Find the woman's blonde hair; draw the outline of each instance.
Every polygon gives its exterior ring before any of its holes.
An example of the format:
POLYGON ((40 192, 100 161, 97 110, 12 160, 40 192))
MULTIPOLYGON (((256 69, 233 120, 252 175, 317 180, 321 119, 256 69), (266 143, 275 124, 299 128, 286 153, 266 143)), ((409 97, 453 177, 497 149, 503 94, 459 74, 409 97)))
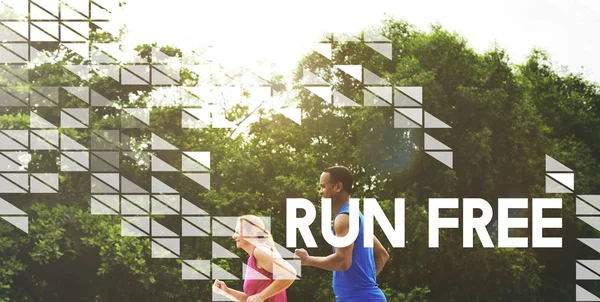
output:
POLYGON ((247 234, 243 234, 242 233, 243 237, 255 238, 261 241, 265 241, 274 252, 276 252, 273 238, 270 232, 266 228, 263 220, 257 216, 253 215, 244 215, 239 218, 240 224, 241 229, 252 229, 251 234, 253 235, 247 234), (244 222, 247 222, 247 225, 252 226, 249 228, 244 228, 244 222))

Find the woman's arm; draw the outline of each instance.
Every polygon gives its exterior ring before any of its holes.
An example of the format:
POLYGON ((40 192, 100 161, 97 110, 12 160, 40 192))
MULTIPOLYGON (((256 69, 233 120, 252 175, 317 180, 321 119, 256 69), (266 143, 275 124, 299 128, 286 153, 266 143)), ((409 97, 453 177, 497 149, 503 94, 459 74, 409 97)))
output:
POLYGON ((258 265, 273 275, 273 282, 259 294, 256 295, 263 299, 267 299, 287 289, 294 281, 296 277, 296 271, 288 262, 281 258, 276 254, 265 248, 259 247, 254 250, 254 255, 258 265))
MULTIPOLYGON (((246 301, 248 297, 245 293, 232 289, 228 288, 228 287, 225 283, 225 282, 219 280, 215 280, 214 286, 221 291, 228 295, 232 297, 237 301, 246 302, 246 301)), ((221 294, 218 290, 216 292, 221 294)))

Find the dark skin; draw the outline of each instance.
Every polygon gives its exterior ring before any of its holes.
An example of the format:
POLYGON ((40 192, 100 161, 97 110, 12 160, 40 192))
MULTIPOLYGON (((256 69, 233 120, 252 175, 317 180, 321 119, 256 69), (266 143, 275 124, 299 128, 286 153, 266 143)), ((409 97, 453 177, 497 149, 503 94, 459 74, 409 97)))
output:
MULTIPOLYGON (((324 257, 310 256, 305 249, 295 249, 295 256, 300 259, 303 266, 311 266, 330 271, 341 271, 349 269, 352 263, 352 254, 354 246, 353 243, 345 247, 334 247, 334 253, 324 257)), ((330 174, 327 172, 323 172, 320 178, 320 195, 324 198, 331 198, 332 202, 332 213, 337 213, 342 206, 349 203, 350 196, 348 192, 344 190, 342 182, 332 183, 330 174)), ((389 259, 389 254, 376 237, 374 237, 374 246, 373 250, 377 276, 381 272, 385 264, 389 259)), ((336 237, 343 237, 347 235, 349 231, 349 215, 338 215, 334 221, 334 228, 336 237)))

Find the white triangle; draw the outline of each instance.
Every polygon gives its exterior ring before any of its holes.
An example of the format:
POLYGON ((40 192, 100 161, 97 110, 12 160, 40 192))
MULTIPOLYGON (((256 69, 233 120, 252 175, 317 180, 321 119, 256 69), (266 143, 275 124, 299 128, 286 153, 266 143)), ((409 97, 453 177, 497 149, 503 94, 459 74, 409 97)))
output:
POLYGON ((152 158, 151 163, 151 171, 156 172, 177 172, 178 170, 167 163, 153 154, 151 154, 152 158))
POLYGON ((32 26, 30 27, 31 33, 31 41, 58 41, 59 31, 59 22, 31 22, 32 26))
POLYGON ((416 101, 422 104, 422 87, 418 87, 414 86, 416 87, 399 87, 395 88, 397 89, 411 98, 416 101))
POLYGON ((546 172, 573 172, 572 170, 563 164, 548 155, 547 154, 545 158, 546 166, 546 172))
POLYGON ((7 201, 0 197, 0 214, 5 215, 27 215, 26 213, 19 209, 18 208, 7 201))
MULTIPOLYGON (((325 80, 313 73, 309 70, 305 68, 303 71, 302 84, 305 85, 324 85, 328 87, 329 83, 325 81, 325 80)), ((270 93, 270 88, 269 90, 269 95, 270 93)), ((271 87, 267 87, 265 88, 269 88, 271 87)))
MULTIPOLYGON (((75 0, 62 0, 63 2, 72 8, 76 11, 84 16, 89 17, 89 1, 75 0)), ((64 6, 65 5, 61 6, 64 7, 64 6)))
POLYGON ((300 108, 277 108, 276 111, 277 112, 281 114, 290 119, 299 125, 301 125, 302 117, 302 109, 300 108))
POLYGON ((84 102, 88 104, 89 104, 89 87, 61 87, 65 90, 71 94, 75 96, 84 102))
POLYGON ((104 74, 105 74, 109 77, 118 82, 120 82, 120 67, 118 66, 112 65, 114 66, 107 65, 103 65, 105 66, 96 66, 97 70, 104 74))
POLYGON ((389 85, 389 82, 388 82, 374 73, 369 70, 365 68, 363 68, 364 80, 364 84, 367 85, 389 85))
POLYGON ((118 60, 123 57, 122 53, 123 54, 122 50, 120 50, 120 45, 116 43, 97 43, 92 45, 99 50, 103 52, 111 57, 116 59, 118 60))
POLYGON ((32 6, 31 4, 32 7, 34 3, 46 10, 51 14, 55 16, 59 16, 59 0, 32 0, 32 6))
POLYGON ((119 37, 122 26, 117 24, 112 21, 103 21, 101 22, 97 21, 93 23, 101 28, 104 32, 108 33, 117 38, 119 37))
POLYGON ((436 139, 425 133, 424 136, 424 149, 428 151, 429 150, 451 150, 451 148, 450 148, 436 139))
POLYGON ((169 186, 163 182, 152 176, 151 184, 152 188, 152 193, 178 193, 177 191, 169 186))
POLYGON ((212 244, 212 257, 213 259, 217 258, 221 259, 222 258, 236 259, 240 257, 231 252, 226 249, 213 241, 212 244))
POLYGON ((57 16, 54 16, 43 10, 39 7, 37 5, 31 4, 30 7, 30 16, 32 20, 57 20, 57 16))
POLYGON ((189 114, 195 118, 200 120, 204 122, 209 122, 210 120, 210 109, 202 108, 183 108, 185 112, 189 114))
POLYGON ((600 298, 599 298, 582 287, 578 285, 576 285, 576 301, 600 301, 600 298))
POLYGON ((76 129, 84 128, 88 128, 88 126, 83 124, 78 120, 68 115, 64 112, 61 112, 61 117, 60 115, 61 121, 61 128, 78 128, 76 129))
POLYGON ((243 278, 246 280, 270 280, 270 279, 252 268, 247 265, 248 264, 243 263, 243 278))
POLYGON ((150 123, 150 109, 129 108, 128 108, 124 108, 125 111, 129 114, 133 116, 137 119, 143 122, 144 124, 149 125, 150 123))
POLYGON ((102 95, 93 90, 91 90, 91 105, 95 107, 109 107, 114 105, 112 102, 102 95))
POLYGON ((89 70, 90 70, 89 66, 85 65, 62 65, 62 67, 68 70, 72 73, 77 76, 82 80, 87 80, 89 76, 89 70))
POLYGON ((319 53, 328 59, 331 60, 332 56, 332 51, 331 44, 329 43, 317 43, 312 46, 312 49, 319 53))
MULTIPOLYGON (((87 18, 83 15, 79 13, 75 10, 72 8, 66 5, 61 5, 61 19, 64 20, 87 20, 87 18)), ((85 2, 83 1, 78 1, 81 2, 85 2)), ((87 5, 87 2, 84 3, 87 5)))
POLYGON ((350 107, 361 106, 336 90, 334 90, 333 93, 333 104, 334 106, 345 107, 350 107))
POLYGON ((592 271, 590 270, 578 263, 576 263, 576 280, 600 280, 600 276, 599 276, 592 271))
POLYGON ((28 217, 2 216, 1 218, 2 218, 14 226, 28 234, 28 217))
POLYGON ((151 207, 151 211, 153 214, 170 215, 178 215, 179 213, 173 209, 153 199, 151 207))
POLYGON ((282 258, 286 259, 295 258, 294 253, 290 251, 286 248, 282 246, 276 242, 274 242, 275 244, 275 249, 278 251, 282 258))
POLYGON ((118 190, 119 188, 119 178, 114 176, 118 176, 118 174, 112 173, 93 173, 92 176, 100 180, 104 183, 110 186, 110 187, 118 190))
POLYGON ((428 154, 440 162, 452 169, 453 167, 453 155, 452 151, 426 151, 427 155, 428 154))
POLYGON ((63 47, 64 46, 70 50, 81 56, 85 59, 89 59, 89 44, 85 43, 62 43, 63 47))
POLYGON ((379 107, 389 107, 392 105, 382 100, 374 94, 366 89, 364 89, 363 92, 363 102, 364 106, 379 107))
POLYGON ((212 279, 229 280, 239 280, 239 278, 228 272, 214 263, 212 263, 212 279))
POLYGON ((30 128, 57 128, 57 127, 35 113, 34 112, 30 112, 30 128))
POLYGON ((368 31, 364 32, 363 39, 366 42, 391 42, 391 40, 376 32, 369 30, 371 31, 368 31))
POLYGON ((389 59, 391 60, 392 58, 392 44, 390 43, 367 43, 366 45, 377 52, 389 59))
POLYGON ((28 1, 18 0, 2 0, 6 5, 12 8, 15 12, 19 14, 19 16, 27 16, 29 10, 28 7, 29 2, 28 1))
POLYGON ((343 71, 352 77, 361 82, 363 81, 362 78, 362 73, 363 69, 361 65, 334 65, 334 67, 339 69, 343 71))
POLYGON ((579 215, 600 215, 600 211, 599 211, 591 206, 584 202, 579 199, 576 199, 576 214, 579 215))
POLYGON ((305 86, 306 90, 307 89, 322 99, 327 103, 330 104, 332 101, 332 91, 331 87, 321 87, 309 86, 305 86))
MULTIPOLYGON (((88 32, 86 32, 78 28, 73 28, 73 26, 68 27, 64 25, 61 25, 61 41, 78 42, 85 42, 89 38, 84 35, 88 35, 88 32)), ((72 22, 70 23, 74 23, 76 22, 72 22)), ((89 31, 89 28, 85 28, 88 29, 89 31)), ((74 24, 69 24, 72 25, 74 24)))
POLYGON ((188 221, 182 219, 182 237, 205 237, 209 236, 210 229, 208 233, 203 230, 197 226, 196 226, 188 221))
POLYGON ((423 125, 423 119, 422 121, 423 114, 423 110, 420 108, 398 108, 395 110, 409 118, 421 126, 423 125))
POLYGON ((189 201, 183 198, 182 199, 182 214, 185 215, 208 215, 208 213, 193 204, 189 201))
POLYGON ((87 148, 86 148, 68 136, 63 133, 61 133, 61 140, 60 142, 61 150, 87 150, 87 148))
POLYGON ((157 236, 164 237, 179 237, 179 236, 164 226, 154 220, 152 220, 152 227, 151 232, 153 237, 157 236))
POLYGON ((210 190, 210 174, 206 173, 185 173, 183 174, 197 183, 205 188, 210 190))
POLYGON ((94 20, 107 20, 112 18, 112 16, 111 12, 97 6, 95 2, 92 5, 91 13, 90 17, 94 20))
POLYGON ((365 88, 367 89, 383 99, 389 103, 392 103, 392 88, 390 87, 377 87, 371 86, 365 88))
POLYGON ((574 190, 574 174, 572 173, 547 173, 547 175, 554 179, 563 185, 572 190, 574 190))
POLYGON ((12 30, 21 36, 26 40, 28 40, 28 34, 29 29, 28 22, 8 21, 4 22, 3 20, 2 25, 12 30))
POLYGON ((178 148, 169 143, 157 135, 153 133, 152 132, 151 142, 151 146, 152 150, 178 150, 178 148))
POLYGON ((187 156, 193 159, 197 162, 206 167, 210 169, 210 152, 206 151, 184 151, 183 153, 187 156))
POLYGON ((424 126, 426 128, 432 129, 433 128, 451 128, 450 126, 438 119, 436 117, 425 111, 424 126))

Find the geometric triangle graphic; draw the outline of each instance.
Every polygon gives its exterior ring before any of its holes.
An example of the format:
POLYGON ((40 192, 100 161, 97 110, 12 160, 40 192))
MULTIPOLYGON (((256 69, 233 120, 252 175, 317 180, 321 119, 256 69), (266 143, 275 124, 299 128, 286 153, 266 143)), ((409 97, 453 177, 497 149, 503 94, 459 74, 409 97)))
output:
POLYGON ((303 73, 302 84, 305 85, 321 85, 328 86, 329 84, 328 82, 324 80, 320 77, 311 72, 307 69, 303 69, 303 73))
MULTIPOLYGON (((152 242, 152 258, 176 258, 180 257, 178 255, 179 251, 173 251, 172 247, 171 246, 167 247, 167 248, 159 244, 169 243, 170 242, 161 241, 159 242, 160 239, 153 239, 152 242)), ((161 239, 164 240, 166 239, 161 239)))
POLYGON ((564 165, 548 155, 546 155, 546 172, 573 172, 573 171, 564 165))
POLYGON ((61 87, 65 90, 87 104, 89 104, 89 98, 90 91, 89 87, 61 87))
POLYGON ((428 112, 424 112, 425 116, 425 123, 424 127, 427 128, 431 129, 432 128, 451 128, 450 126, 438 119, 429 113, 428 112))
POLYGON ((394 114, 394 128, 421 128, 421 126, 410 120, 403 115, 395 111, 394 114))
POLYGON ((210 270, 210 262, 207 260, 184 260, 182 263, 182 280, 209 280, 210 270), (198 265, 190 264, 191 261, 192 263, 195 261, 197 262, 202 261, 206 261, 206 275, 202 274, 203 270, 201 270, 196 267, 198 265))
POLYGON ((152 150, 178 150, 178 148, 169 143, 157 135, 153 133, 152 132, 151 140, 151 144, 152 150))
MULTIPOLYGON (((201 165, 205 168, 210 169, 210 152, 208 151, 184 151, 182 155, 182 162, 185 154, 186 157, 188 157, 201 165)), ((208 170, 203 170, 206 171, 208 170)))
POLYGON ((600 215, 600 211, 598 209, 594 208, 583 201, 577 198, 576 203, 576 215, 600 215))
POLYGON ((19 229, 26 233, 28 233, 28 217, 24 217, 6 216, 1 216, 0 218, 1 218, 8 222, 19 229))
POLYGON ((423 118, 423 109, 419 108, 396 108, 395 110, 415 122, 419 125, 422 126, 423 118))
POLYGON ((26 213, 19 209, 18 208, 2 198, 0 198, 0 215, 27 215, 26 213))
POLYGON ((590 269, 594 272, 596 273, 600 272, 600 260, 576 260, 580 263, 590 269))
POLYGON ((152 176, 151 184, 152 192, 153 193, 178 193, 178 191, 177 191, 163 182, 152 176))
POLYGON ((363 70, 362 65, 334 65, 334 67, 339 69, 343 71, 347 74, 359 81, 362 82, 362 72, 363 70))
POLYGON ((450 148, 426 133, 425 132, 424 141, 424 149, 427 150, 451 150, 451 148, 450 148))
POLYGON ((332 91, 330 87, 324 87, 306 86, 303 88, 305 88, 329 104, 332 102, 332 91))
POLYGON ((75 75, 77 75, 81 80, 86 81, 89 77, 90 67, 86 65, 63 65, 62 67, 68 70, 75 75))
POLYGON ((128 179, 122 176, 121 177, 121 187, 122 193, 131 194, 139 193, 146 194, 148 193, 148 191, 142 188, 128 179))
POLYGON ((392 58, 392 44, 390 43, 366 43, 367 46, 379 53, 387 58, 391 60, 392 58))
POLYGON ((184 198, 182 198, 182 214, 185 215, 208 215, 208 213, 201 209, 184 198))
POLYGON ((422 104, 422 87, 418 86, 419 87, 397 87, 396 89, 398 90, 415 101, 422 104))
POLYGON ((325 57, 330 60, 331 60, 332 54, 331 44, 329 43, 320 43, 312 45, 312 49, 325 57))
POLYGON ((344 107, 348 107, 361 106, 336 90, 334 90, 333 93, 333 105, 335 106, 344 107))
POLYGON ((82 121, 75 118, 74 118, 64 111, 61 111, 60 119, 61 127, 62 128, 73 128, 71 129, 80 128, 87 128, 89 127, 81 122, 84 122, 89 123, 89 121, 82 121))
POLYGON ((111 107, 115 105, 105 97, 96 92, 97 91, 92 90, 91 93, 91 105, 94 107, 111 107))
POLYGON ((195 161, 191 159, 191 158, 182 154, 182 171, 189 172, 208 172, 207 168, 199 164, 195 161))
POLYGON ((87 148, 86 148, 62 132, 60 135, 60 142, 61 150, 87 150, 87 148))
POLYGON ((30 128, 57 128, 56 126, 46 120, 35 113, 34 112, 30 112, 30 128))
POLYGON ((580 263, 576 263, 576 280, 600 280, 600 276, 599 276, 593 272, 579 264, 580 263))
POLYGON ((159 158, 155 155, 152 154, 151 167, 151 171, 156 172, 177 172, 178 170, 159 158))
MULTIPOLYGON (((182 219, 182 237, 205 237, 209 236, 210 230, 210 226, 207 231, 202 231, 205 229, 200 228, 184 219, 182 219)), ((191 217, 194 218, 198 218, 196 217, 191 217)), ((209 219, 209 223, 210 225, 210 221, 209 219)))
POLYGON ((364 88, 372 92, 383 99, 388 103, 392 103, 392 88, 390 87, 383 87, 369 86, 364 88))
POLYGON ((578 218, 594 228, 600 231, 600 217, 591 217, 579 216, 578 218))
POLYGON ((138 120, 143 122, 144 124, 149 125, 150 121, 150 109, 130 108, 124 108, 124 111, 133 116, 138 120))
POLYGON ((235 259, 239 258, 238 256, 226 249, 220 245, 213 241, 212 244, 212 258, 231 258, 235 259))
POLYGON ((388 82, 369 70, 363 67, 364 80, 364 84, 367 85, 389 85, 389 82, 388 82))
POLYGON ((239 278, 228 272, 214 263, 212 263, 212 279, 227 280, 239 280, 239 278))
POLYGON ((578 240, 585 244, 599 253, 600 253, 600 238, 578 238, 578 240))
POLYGON ((210 189, 210 174, 208 173, 184 173, 184 175, 191 179, 202 186, 207 189, 210 189))
POLYGON ((395 106, 406 107, 422 107, 422 104, 417 102, 406 95, 396 88, 394 91, 394 104, 395 106))
POLYGON ((588 291, 582 287, 578 285, 576 285, 576 301, 600 301, 600 298, 599 298, 588 291))
POLYGON ((571 190, 574 190, 574 173, 547 173, 547 175, 560 183, 571 190))
POLYGON ((577 195, 577 198, 583 200, 597 208, 600 209, 600 195, 577 195))
POLYGON ((152 220, 152 231, 151 231, 153 238, 154 236, 165 237, 178 237, 178 235, 173 232, 165 227, 154 220, 152 220))
POLYGON ((270 280, 269 278, 250 267, 244 263, 243 266, 243 279, 248 280, 270 280))
POLYGON ((548 193, 571 193, 573 192, 556 181, 547 176, 544 178, 546 179, 545 186, 545 192, 548 193))
POLYGON ((369 91, 365 89, 363 91, 364 106, 377 107, 387 107, 391 106, 391 104, 381 99, 374 94, 369 91))
MULTIPOLYGON (((63 46, 74 53, 80 56, 85 60, 89 59, 89 44, 87 43, 62 43, 63 46)), ((83 65, 73 65, 76 66, 85 66, 83 65)))
POLYGON ((426 151, 426 153, 436 159, 450 168, 453 168, 453 155, 452 151, 426 151))

